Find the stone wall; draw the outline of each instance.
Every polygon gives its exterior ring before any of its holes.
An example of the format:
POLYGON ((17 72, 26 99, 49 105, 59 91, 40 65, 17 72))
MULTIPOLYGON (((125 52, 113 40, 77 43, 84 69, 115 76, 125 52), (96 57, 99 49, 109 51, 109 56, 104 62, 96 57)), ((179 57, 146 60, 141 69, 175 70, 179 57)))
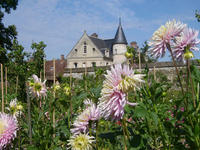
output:
MULTIPOLYGON (((142 64, 141 67, 142 70, 145 69, 146 66, 148 66, 149 70, 150 73, 156 72, 158 71, 164 73, 168 78, 170 80, 173 82, 173 80, 176 75, 175 68, 172 62, 158 62, 154 63, 142 64)), ((102 68, 100 69, 106 70, 110 69, 110 66, 101 66, 103 67, 98 67, 94 68, 94 67, 83 68, 79 68, 65 69, 63 76, 70 76, 70 71, 72 75, 72 76, 76 78, 81 78, 84 73, 87 72, 89 74, 94 74, 95 70, 96 68, 96 70, 102 68)), ((178 70, 186 68, 184 63, 177 63, 178 70)), ((137 64, 136 63, 133 67, 133 69, 137 69, 135 70, 140 71, 139 69, 139 65, 137 64)), ((200 64, 196 61, 194 61, 190 62, 196 65, 196 66, 200 67, 200 64)))

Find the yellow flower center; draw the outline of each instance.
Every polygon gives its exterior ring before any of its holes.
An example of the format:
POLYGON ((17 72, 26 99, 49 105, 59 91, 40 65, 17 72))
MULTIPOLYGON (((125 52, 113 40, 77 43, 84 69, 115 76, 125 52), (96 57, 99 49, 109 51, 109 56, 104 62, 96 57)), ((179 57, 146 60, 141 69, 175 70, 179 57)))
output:
POLYGON ((42 87, 43 86, 39 83, 35 83, 34 86, 35 91, 41 91, 42 87))
POLYGON ((0 138, 1 136, 4 132, 6 125, 4 121, 0 120, 0 138))
POLYGON ((127 76, 122 75, 122 79, 118 86, 120 90, 124 91, 122 92, 128 92, 131 88, 132 90, 133 85, 132 85, 134 82, 132 78, 127 76))
POLYGON ((70 86, 69 88, 68 86, 64 88, 66 96, 67 95, 71 94, 70 93, 70 86))
POLYGON ((17 110, 22 110, 23 108, 23 106, 21 105, 17 105, 17 110))
POLYGON ((88 145, 89 143, 90 145, 88 138, 87 138, 83 135, 79 135, 81 136, 77 136, 77 137, 74 141, 74 147, 77 149, 81 149, 79 150, 83 149, 86 149, 88 145))
POLYGON ((156 40, 158 38, 156 37, 162 38, 164 38, 162 37, 166 34, 167 28, 163 25, 156 31, 155 32, 153 36, 153 40, 156 40))

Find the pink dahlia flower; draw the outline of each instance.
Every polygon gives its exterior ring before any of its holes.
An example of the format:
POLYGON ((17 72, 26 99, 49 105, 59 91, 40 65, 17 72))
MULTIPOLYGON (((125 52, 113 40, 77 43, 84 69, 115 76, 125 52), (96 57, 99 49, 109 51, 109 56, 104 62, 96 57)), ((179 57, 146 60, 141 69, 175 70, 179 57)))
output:
POLYGON ((116 64, 118 65, 112 66, 110 71, 107 71, 106 79, 103 83, 103 88, 101 92, 102 97, 100 99, 99 106, 101 114, 105 119, 109 119, 110 118, 113 120, 121 120, 124 114, 124 108, 126 104, 129 104, 133 106, 137 105, 137 103, 130 103, 126 98, 127 94, 126 93, 131 89, 139 88, 139 83, 144 82, 141 78, 145 75, 139 74, 134 74, 133 70, 128 67, 130 66, 126 65, 122 66, 121 64, 116 64))
MULTIPOLYGON (((100 118, 100 114, 99 109, 95 104, 91 104, 91 106, 87 106, 87 107, 77 118, 73 124, 73 129, 71 129, 71 132, 76 135, 81 133, 85 133, 89 131, 89 122, 97 120, 100 118)), ((94 127, 94 126, 93 122, 91 125, 93 125, 90 127, 94 127)))
POLYGON ((165 53, 167 48, 166 44, 172 44, 170 43, 176 36, 180 36, 181 33, 186 26, 187 25, 180 23, 182 22, 176 22, 174 19, 173 21, 169 21, 164 25, 161 26, 158 30, 154 32, 153 36, 149 42, 150 49, 151 55, 157 58, 162 57, 163 57, 165 53))
POLYGON ((184 53, 186 53, 186 49, 187 47, 189 51, 192 50, 197 51, 200 49, 196 46, 199 44, 200 44, 200 39, 198 39, 198 34, 200 33, 196 30, 194 30, 190 28, 185 28, 181 34, 181 36, 177 37, 175 40, 175 42, 173 46, 173 53, 174 55, 177 60, 182 61, 184 58, 184 53))
POLYGON ((38 75, 32 75, 32 77, 29 82, 29 88, 31 92, 34 97, 40 97, 38 98, 45 97, 46 97, 46 93, 47 91, 46 86, 45 84, 46 80, 43 82, 41 82, 41 79, 36 76, 38 75))
POLYGON ((16 133, 18 128, 17 121, 14 117, 4 113, 0 113, 0 149, 2 149, 6 147, 9 143, 11 143, 12 140, 16 137, 16 133))

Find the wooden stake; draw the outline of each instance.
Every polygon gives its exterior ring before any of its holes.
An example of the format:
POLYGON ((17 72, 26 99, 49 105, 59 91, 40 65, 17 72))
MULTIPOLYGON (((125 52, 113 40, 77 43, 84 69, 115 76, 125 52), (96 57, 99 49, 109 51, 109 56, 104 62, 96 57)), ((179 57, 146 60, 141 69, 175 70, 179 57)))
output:
MULTIPOLYGON (((53 76, 53 84, 55 87, 55 70, 56 68, 55 63, 55 59, 53 59, 53 69, 54 67, 53 76)), ((53 126, 55 132, 55 107, 53 104, 53 126)), ((54 101, 55 99, 55 91, 53 91, 54 101)), ((55 133, 54 132, 53 137, 55 137, 55 133)))
POLYGON ((6 101, 6 105, 7 103, 7 67, 5 67, 5 89, 6 101))
POLYGON ((141 60, 140 49, 138 49, 139 51, 139 72, 141 72, 141 60))
POLYGON ((153 69, 154 76, 154 80, 156 80, 156 74, 155 65, 153 69))
POLYGON ((45 75, 46 67, 45 69, 46 65, 45 67, 46 63, 45 58, 44 61, 44 65, 43 63, 44 67, 44 78, 43 76, 44 80, 46 79, 45 75))
POLYGON ((42 82, 42 72, 40 70, 40 78, 42 82))
POLYGON ((29 140, 31 141, 29 141, 32 146, 32 134, 31 121, 31 106, 29 94, 28 84, 26 88, 27 95, 27 99, 28 113, 28 122, 29 136, 29 140))
POLYGON ((1 108, 2 112, 4 112, 4 89, 3 84, 4 86, 3 81, 3 64, 1 64, 1 82, 2 96, 2 110, 1 108))
POLYGON ((72 115, 72 103, 71 98, 72 84, 72 68, 70 68, 70 91, 71 89, 70 94, 70 121, 71 123, 72 115))
POLYGON ((18 85, 18 75, 16 78, 16 93, 17 95, 18 85))
POLYGON ((85 61, 85 90, 87 90, 87 82, 86 78, 87 72, 87 66, 85 61))
POLYGON ((72 68, 70 68, 70 89, 72 86, 72 68))

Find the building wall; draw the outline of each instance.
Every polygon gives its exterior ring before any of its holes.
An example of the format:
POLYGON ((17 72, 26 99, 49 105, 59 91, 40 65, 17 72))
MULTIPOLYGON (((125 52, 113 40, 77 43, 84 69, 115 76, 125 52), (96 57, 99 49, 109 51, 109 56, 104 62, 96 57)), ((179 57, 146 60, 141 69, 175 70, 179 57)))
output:
POLYGON ((104 55, 102 53, 93 43, 89 38, 85 32, 78 42, 67 57, 67 68, 75 68, 92 67, 93 65, 96 66, 104 66, 113 64, 111 59, 104 59, 104 55), (77 66, 74 65, 77 64, 77 66), (93 64, 94 63, 96 64, 93 64))
POLYGON ((125 54, 127 50, 126 45, 124 44, 114 44, 113 47, 113 64, 123 63, 126 62, 127 58, 126 60, 125 54))
POLYGON ((91 63, 95 62, 96 64, 96 66, 102 66, 111 65, 112 63, 112 61, 107 61, 103 59, 105 58, 99 57, 93 57, 89 58, 89 57, 84 58, 80 58, 76 57, 78 58, 68 59, 67 61, 67 65, 68 67, 66 68, 75 68, 74 62, 75 63, 77 63, 77 68, 89 67, 93 67, 93 64, 91 63))

